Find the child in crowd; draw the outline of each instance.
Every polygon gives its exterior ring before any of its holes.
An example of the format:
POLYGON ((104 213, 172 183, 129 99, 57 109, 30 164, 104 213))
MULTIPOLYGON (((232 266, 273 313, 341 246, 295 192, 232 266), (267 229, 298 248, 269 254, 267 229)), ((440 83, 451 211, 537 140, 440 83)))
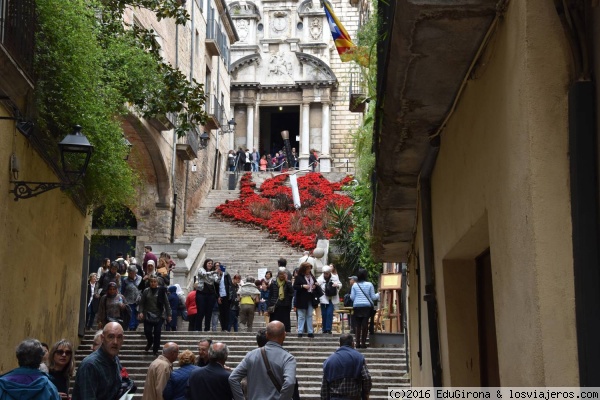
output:
POLYGON ((264 315, 267 310, 267 306, 269 297, 269 291, 266 282, 263 281, 260 288, 260 300, 258 306, 258 311, 260 316, 264 315))

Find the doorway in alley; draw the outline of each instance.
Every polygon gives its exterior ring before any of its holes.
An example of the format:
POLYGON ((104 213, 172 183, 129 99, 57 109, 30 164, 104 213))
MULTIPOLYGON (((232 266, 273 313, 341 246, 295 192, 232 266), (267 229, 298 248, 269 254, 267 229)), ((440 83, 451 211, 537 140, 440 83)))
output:
POLYGON ((477 311, 479 342, 480 368, 480 382, 482 387, 501 387, 499 373, 498 354, 493 295, 492 272, 491 258, 489 249, 476 258, 476 277, 477 311))
POLYGON ((272 155, 283 149, 284 145, 281 135, 281 131, 285 130, 289 130, 290 146, 296 150, 296 154, 299 154, 300 117, 300 106, 277 106, 275 107, 260 107, 260 132, 258 148, 261 155, 268 153, 272 155))
POLYGON ((93 231, 90 249, 90 272, 96 272, 100 266, 104 258, 109 258, 113 262, 116 258, 116 254, 121 252, 125 257, 128 253, 131 257, 135 255, 136 241, 136 237, 133 233, 137 228, 137 220, 134 214, 127 207, 117 211, 106 212, 104 207, 99 207, 93 212, 92 227, 93 231))

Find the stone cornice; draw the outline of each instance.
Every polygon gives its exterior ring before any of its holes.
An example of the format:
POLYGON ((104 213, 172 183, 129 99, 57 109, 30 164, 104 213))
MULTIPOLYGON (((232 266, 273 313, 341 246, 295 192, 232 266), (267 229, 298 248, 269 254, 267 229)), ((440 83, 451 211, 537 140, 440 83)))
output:
POLYGON ((248 88, 261 89, 261 85, 260 82, 232 82, 231 84, 231 88, 233 89, 244 88, 248 88))
POLYGON ((230 64, 229 73, 233 73, 240 68, 246 65, 251 65, 249 64, 255 63, 259 64, 261 60, 260 54, 254 53, 256 54, 251 54, 243 57, 230 64))
POLYGON ((251 1, 244 1, 245 5, 240 5, 240 1, 234 1, 229 4, 229 8, 231 17, 235 19, 240 18, 247 18, 256 19, 260 20, 262 17, 259 8, 251 1))
MULTIPOLYGON (((323 16, 326 14, 325 13, 324 9, 320 7, 316 8, 312 8, 313 2, 312 0, 305 0, 298 6, 297 11, 298 9, 298 15, 302 17, 309 16, 323 16)), ((318 1, 316 1, 320 4, 322 2, 318 1)))
MULTIPOLYGON (((314 68, 318 70, 327 77, 326 82, 333 84, 337 86, 337 79, 333 71, 327 64, 317 57, 311 55, 306 53, 299 52, 295 52, 296 56, 301 63, 310 65, 314 68)), ((320 84, 321 81, 312 82, 320 84)))

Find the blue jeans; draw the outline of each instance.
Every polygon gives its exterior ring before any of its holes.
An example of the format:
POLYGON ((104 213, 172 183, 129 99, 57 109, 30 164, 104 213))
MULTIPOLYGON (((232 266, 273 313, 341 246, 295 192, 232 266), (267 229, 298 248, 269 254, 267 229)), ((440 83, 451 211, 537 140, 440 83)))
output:
POLYGON ((231 332, 232 327, 234 330, 234 332, 238 332, 238 320, 239 310, 230 310, 229 321, 229 322, 227 331, 231 332))
POLYGON ((330 302, 329 304, 324 304, 322 303, 320 304, 322 317, 322 326, 323 332, 331 332, 332 328, 333 318, 334 305, 330 302))
POLYGON ((259 302, 258 305, 258 311, 259 313, 263 313, 267 311, 267 301, 263 302, 259 302))
POLYGON ((95 328, 94 323, 96 313, 93 310, 93 309, 91 302, 87 309, 86 328, 89 329, 95 328))
POLYGON ((136 330, 139 324, 137 317, 138 312, 137 311, 137 304, 133 303, 135 304, 129 304, 132 313, 131 318, 129 324, 129 330, 134 331, 136 330))
POLYGON ((308 304, 308 309, 297 309, 298 315, 298 334, 304 333, 303 332, 306 324, 308 334, 313 334, 313 326, 312 319, 313 309, 312 304, 308 304))

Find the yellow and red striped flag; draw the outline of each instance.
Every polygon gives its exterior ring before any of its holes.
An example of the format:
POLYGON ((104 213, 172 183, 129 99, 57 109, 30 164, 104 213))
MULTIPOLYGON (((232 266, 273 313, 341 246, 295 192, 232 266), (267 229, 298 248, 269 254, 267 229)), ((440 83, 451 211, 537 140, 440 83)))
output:
POLYGON ((328 21, 331 33, 339 55, 342 62, 355 61, 364 67, 368 67, 368 55, 365 55, 365 51, 360 51, 352 41, 349 34, 335 14, 331 5, 328 1, 323 1, 325 11, 328 21))

